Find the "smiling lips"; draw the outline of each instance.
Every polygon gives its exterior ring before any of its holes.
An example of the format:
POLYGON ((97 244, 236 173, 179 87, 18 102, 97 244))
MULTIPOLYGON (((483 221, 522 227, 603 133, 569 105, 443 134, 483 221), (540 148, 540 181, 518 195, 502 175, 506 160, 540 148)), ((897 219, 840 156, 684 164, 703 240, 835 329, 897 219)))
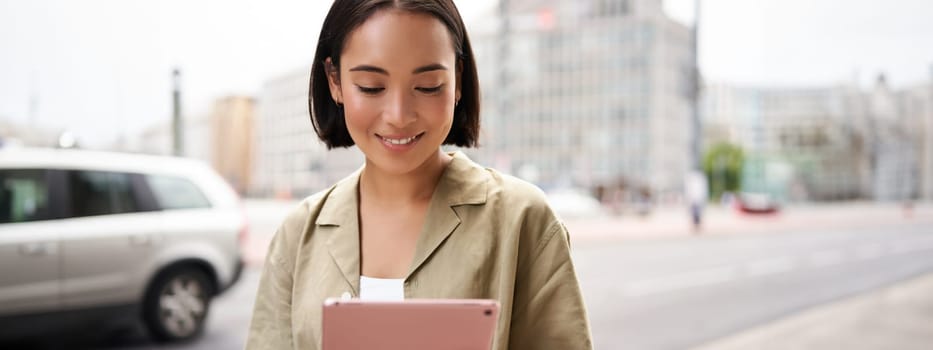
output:
POLYGON ((385 137, 381 135, 376 134, 382 141, 388 144, 400 146, 408 145, 414 142, 420 138, 425 133, 421 133, 414 136, 397 138, 391 137, 385 137))

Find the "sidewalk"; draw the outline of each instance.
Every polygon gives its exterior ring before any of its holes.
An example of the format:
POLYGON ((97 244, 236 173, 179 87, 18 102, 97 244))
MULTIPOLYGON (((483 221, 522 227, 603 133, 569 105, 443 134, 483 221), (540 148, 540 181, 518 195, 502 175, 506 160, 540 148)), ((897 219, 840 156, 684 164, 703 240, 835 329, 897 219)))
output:
POLYGON ((642 217, 634 215, 591 219, 566 219, 565 223, 573 240, 634 240, 716 235, 778 233, 792 231, 854 229, 861 228, 882 227, 891 225, 927 223, 933 225, 933 203, 916 203, 908 214, 900 204, 890 203, 849 202, 845 203, 811 205, 801 205, 784 208, 777 214, 767 215, 752 215, 740 213, 728 208, 716 207, 709 207, 705 210, 702 230, 694 233, 686 207, 664 207, 656 209, 649 215, 642 217))
POLYGON ((933 349, 933 274, 928 274, 896 285, 824 306, 818 307, 700 347, 695 350, 796 349, 845 349, 849 350, 888 349, 933 349))

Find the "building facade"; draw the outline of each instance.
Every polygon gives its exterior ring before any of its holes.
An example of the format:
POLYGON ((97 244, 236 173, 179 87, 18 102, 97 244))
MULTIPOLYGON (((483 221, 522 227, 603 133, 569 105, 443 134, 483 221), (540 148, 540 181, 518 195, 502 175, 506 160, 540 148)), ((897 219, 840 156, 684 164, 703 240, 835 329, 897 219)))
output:
POLYGON ((310 66, 305 68, 297 69, 267 81, 263 86, 258 101, 258 113, 255 133, 258 157, 254 169, 255 182, 250 192, 256 195, 270 195, 282 198, 300 198, 324 189, 363 165, 363 156, 356 148, 328 150, 314 132, 308 108, 310 66))
POLYGON ((502 1, 496 20, 485 20, 486 25, 474 24, 472 39, 483 89, 484 147, 472 153, 486 163, 534 182, 545 189, 568 186, 588 188, 620 185, 649 191, 656 195, 681 195, 689 161, 689 133, 691 70, 694 62, 690 29, 666 17, 659 1, 596 0, 580 1, 543 0, 539 1, 502 1))
MULTIPOLYGON (((241 195, 248 193, 251 186, 255 156, 254 127, 255 102, 253 98, 245 96, 230 96, 214 100, 210 113, 182 118, 183 141, 182 157, 196 159, 209 164, 241 195)), ((117 151, 171 156, 172 152, 173 130, 169 119, 144 129, 132 138, 121 138, 110 149, 117 151)))
POLYGON ((705 150, 715 143, 726 142, 740 146, 746 155, 742 189, 753 192, 766 192, 785 200, 840 200, 858 198, 862 193, 862 173, 858 159, 865 157, 858 135, 859 120, 864 117, 859 104, 859 95, 846 85, 815 88, 769 88, 739 87, 711 84, 704 91, 704 138, 705 150))
POLYGON ((211 145, 211 164, 228 182, 239 194, 246 194, 251 185, 254 155, 254 128, 255 102, 253 98, 241 96, 231 96, 217 99, 214 103, 210 117, 211 131, 211 137, 209 141, 211 145))
POLYGON ((33 125, 16 124, 6 120, 0 120, 0 147, 12 147, 16 146, 33 147, 54 147, 58 146, 59 138, 65 130, 37 127, 33 125))
POLYGON ((888 86, 885 77, 881 74, 872 89, 867 93, 869 123, 865 133, 870 153, 870 185, 869 198, 885 201, 904 200, 915 197, 918 191, 918 179, 916 139, 920 136, 917 131, 909 127, 909 120, 903 112, 902 97, 903 93, 894 91, 888 86))
POLYGON ((899 98, 900 113, 904 116, 905 129, 913 131, 912 139, 916 158, 916 171, 919 178, 916 197, 929 200, 933 198, 933 67, 931 67, 929 81, 909 87, 901 91, 899 98))
MULTIPOLYGON (((147 127, 131 138, 120 138, 111 148, 116 151, 172 156, 172 143, 173 139, 171 121, 167 120, 147 127)), ((207 114, 193 117, 182 118, 183 130, 183 157, 197 159, 211 164, 213 158, 211 140, 213 138, 211 120, 207 114)))
POLYGON ((822 201, 864 199, 883 201, 898 201, 931 197, 926 186, 930 183, 930 140, 930 95, 927 85, 898 91, 889 87, 881 75, 870 89, 862 89, 855 83, 809 88, 738 87, 721 84, 710 84, 705 89, 703 102, 704 142, 707 148, 713 144, 723 142, 739 145, 745 152, 747 158, 743 175, 743 191, 765 192, 787 201, 822 201))

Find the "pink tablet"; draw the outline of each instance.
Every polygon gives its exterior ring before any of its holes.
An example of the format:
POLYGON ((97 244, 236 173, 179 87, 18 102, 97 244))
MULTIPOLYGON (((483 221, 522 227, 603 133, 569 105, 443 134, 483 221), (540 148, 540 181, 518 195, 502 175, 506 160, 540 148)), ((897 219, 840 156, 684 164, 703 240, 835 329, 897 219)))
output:
POLYGON ((378 349, 392 350, 397 349, 468 349, 486 350, 491 348, 498 317, 499 303, 494 300, 472 299, 413 299, 396 302, 328 299, 323 305, 323 350, 378 349))

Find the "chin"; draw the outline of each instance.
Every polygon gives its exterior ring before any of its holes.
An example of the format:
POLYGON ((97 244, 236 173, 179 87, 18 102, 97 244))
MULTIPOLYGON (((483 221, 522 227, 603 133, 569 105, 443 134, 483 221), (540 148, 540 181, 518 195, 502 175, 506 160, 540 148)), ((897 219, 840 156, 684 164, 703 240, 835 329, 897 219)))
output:
POLYGON ((426 154, 411 154, 404 156, 381 154, 379 154, 374 157, 367 157, 369 163, 374 165, 379 168, 382 172, 398 175, 408 174, 417 170, 427 162, 431 157, 436 156, 434 152, 426 154))

